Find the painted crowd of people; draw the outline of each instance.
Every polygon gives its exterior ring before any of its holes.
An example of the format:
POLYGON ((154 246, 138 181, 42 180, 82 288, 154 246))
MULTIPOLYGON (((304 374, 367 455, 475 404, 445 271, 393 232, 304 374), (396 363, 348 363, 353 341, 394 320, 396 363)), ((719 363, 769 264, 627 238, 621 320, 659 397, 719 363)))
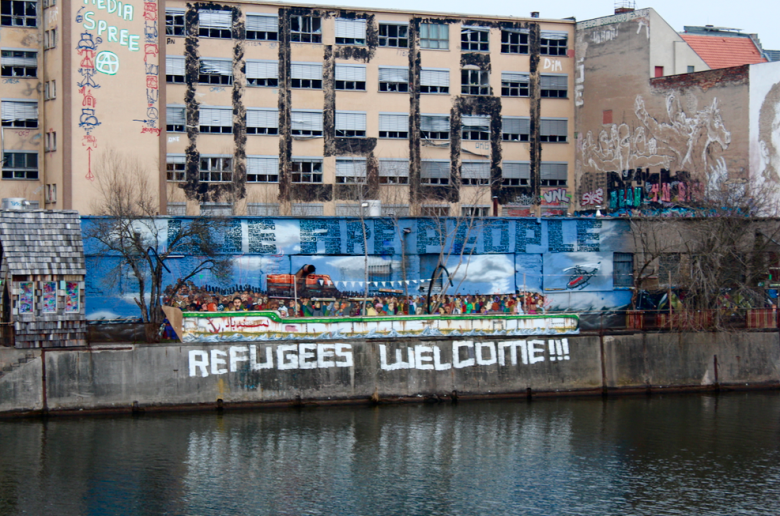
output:
POLYGON ((178 307, 187 312, 234 312, 270 310, 279 312, 282 317, 335 317, 358 316, 417 315, 436 313, 442 315, 475 314, 539 314, 547 312, 548 302, 543 294, 532 292, 509 294, 473 295, 450 295, 440 294, 432 295, 428 304, 424 295, 381 294, 365 298, 361 292, 342 292, 339 298, 313 298, 303 297, 296 299, 269 297, 265 292, 248 288, 227 293, 217 292, 207 287, 198 287, 190 283, 173 296, 170 288, 165 291, 164 304, 178 307))

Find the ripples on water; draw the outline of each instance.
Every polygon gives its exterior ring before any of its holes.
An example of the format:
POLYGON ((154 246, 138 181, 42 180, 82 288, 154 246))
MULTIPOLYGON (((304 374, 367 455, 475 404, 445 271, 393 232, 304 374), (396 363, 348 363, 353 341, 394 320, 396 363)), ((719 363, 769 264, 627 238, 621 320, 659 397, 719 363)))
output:
POLYGON ((311 408, 233 413, 36 420, 0 422, 0 514, 147 514, 422 515, 681 514, 778 514, 780 510, 780 395, 774 392, 712 396, 656 396, 648 398, 572 399, 367 407, 311 408))

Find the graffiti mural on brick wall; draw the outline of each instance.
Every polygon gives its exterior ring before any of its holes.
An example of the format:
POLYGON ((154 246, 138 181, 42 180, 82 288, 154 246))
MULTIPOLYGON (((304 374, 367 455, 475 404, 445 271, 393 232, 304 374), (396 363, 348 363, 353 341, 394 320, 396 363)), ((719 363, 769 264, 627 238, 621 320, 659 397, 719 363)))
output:
MULTIPOLYGON (((466 228, 462 221, 426 219, 367 219, 365 241, 360 219, 336 218, 321 219, 237 218, 230 221, 229 230, 221 232, 222 252, 232 256, 232 276, 226 281, 218 281, 207 272, 194 277, 184 290, 187 303, 198 297, 207 297, 206 301, 232 302, 234 296, 277 298, 307 297, 336 298, 362 296, 367 290, 370 296, 423 296, 430 290, 460 296, 515 295, 520 292, 536 293, 532 301, 538 310, 613 310, 627 305, 631 300, 630 282, 614 278, 613 254, 626 251, 629 243, 627 222, 590 219, 483 219, 466 228), (449 274, 432 283, 433 272, 442 263, 449 274)), ((88 267, 87 314, 92 319, 135 318, 139 311, 133 300, 138 282, 122 267, 118 256, 102 255, 94 242, 84 241, 88 267)), ((169 285, 199 262, 199 257, 183 254, 169 259, 163 285, 169 285)), ((160 229, 170 232, 188 223, 186 218, 159 219, 160 229)), ((83 218, 84 235, 88 235, 92 218, 83 218)))
POLYGON ((731 134, 724 124, 716 98, 710 104, 689 114, 682 107, 679 98, 672 92, 666 96, 666 113, 657 117, 649 113, 641 96, 636 97, 634 111, 637 121, 633 128, 626 123, 614 124, 600 131, 598 138, 589 130, 581 144, 582 165, 587 177, 580 192, 580 205, 586 209, 601 205, 610 209, 639 208, 645 204, 663 204, 691 202, 720 189, 728 174, 726 161, 718 155, 727 149, 731 141, 731 134))
POLYGON ((780 68, 779 63, 766 63, 764 64, 751 66, 750 71, 750 169, 759 172, 755 175, 759 183, 763 185, 770 184, 776 185, 780 184, 780 68))

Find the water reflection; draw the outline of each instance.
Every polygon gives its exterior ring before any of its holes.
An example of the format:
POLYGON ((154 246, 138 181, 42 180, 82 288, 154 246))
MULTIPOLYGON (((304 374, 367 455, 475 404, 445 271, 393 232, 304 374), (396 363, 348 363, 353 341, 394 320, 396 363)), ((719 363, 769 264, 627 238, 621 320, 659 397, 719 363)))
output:
POLYGON ((504 402, 274 410, 239 413, 10 421, 0 423, 0 514, 420 514, 775 514, 780 496, 780 396, 777 392, 718 396, 692 396, 504 402))

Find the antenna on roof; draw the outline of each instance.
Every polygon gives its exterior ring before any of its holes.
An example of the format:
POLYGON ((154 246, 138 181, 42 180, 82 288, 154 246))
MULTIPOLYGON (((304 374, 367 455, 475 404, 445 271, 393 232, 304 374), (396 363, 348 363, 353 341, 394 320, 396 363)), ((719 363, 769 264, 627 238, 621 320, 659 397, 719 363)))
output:
POLYGON ((636 3, 635 0, 616 0, 614 4, 614 14, 629 13, 635 11, 635 7, 636 3))

